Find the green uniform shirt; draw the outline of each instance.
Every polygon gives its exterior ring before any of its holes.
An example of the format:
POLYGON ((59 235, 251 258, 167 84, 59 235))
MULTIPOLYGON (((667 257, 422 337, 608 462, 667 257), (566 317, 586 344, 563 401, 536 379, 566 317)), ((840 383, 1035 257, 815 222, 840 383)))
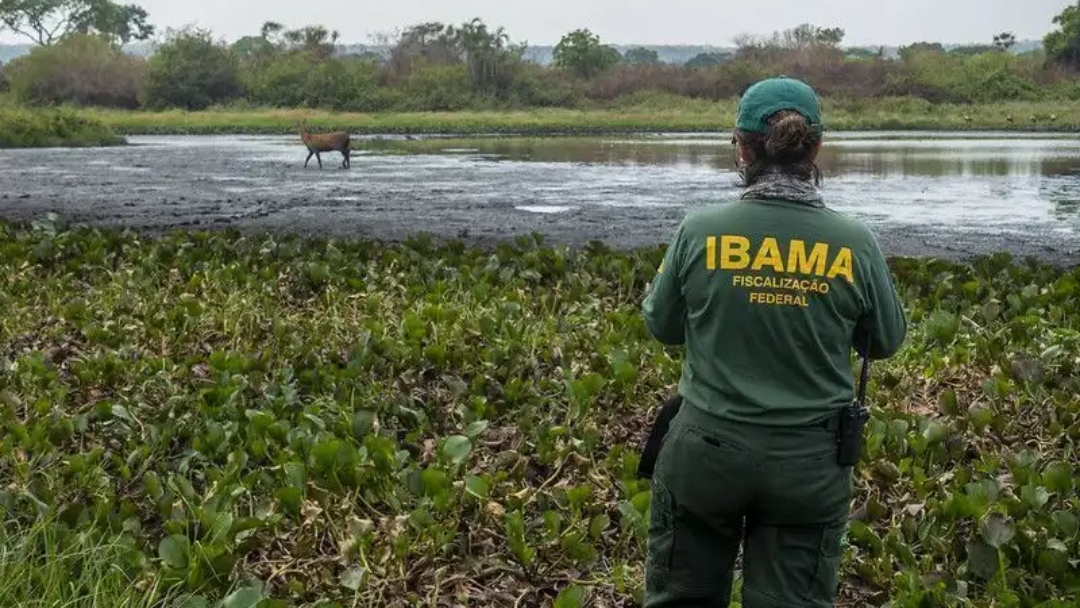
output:
POLYGON ((685 400, 722 418, 766 425, 799 425, 817 423, 851 402, 855 394, 850 349, 862 352, 869 334, 872 360, 889 357, 897 351, 906 335, 907 321, 877 239, 863 223, 829 209, 790 201, 740 200, 731 204, 710 206, 689 212, 679 227, 642 307, 650 334, 665 344, 687 346, 679 392, 685 400))

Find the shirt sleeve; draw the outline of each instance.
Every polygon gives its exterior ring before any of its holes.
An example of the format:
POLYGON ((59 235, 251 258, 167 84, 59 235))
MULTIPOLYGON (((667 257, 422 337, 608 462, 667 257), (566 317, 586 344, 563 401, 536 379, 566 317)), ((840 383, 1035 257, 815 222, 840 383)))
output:
POLYGON ((643 304, 644 319, 651 335, 662 343, 670 345, 682 345, 685 341, 686 309, 682 283, 683 265, 682 259, 685 234, 684 226, 681 223, 665 253, 657 274, 647 294, 643 304))
POLYGON ((868 277, 865 286, 865 295, 867 303, 867 311, 857 325, 854 337, 856 350, 861 356, 873 359, 885 359, 894 355, 900 348, 906 336, 908 324, 905 312, 884 255, 877 240, 871 235, 871 241, 868 277), (869 339, 869 352, 866 351, 869 339))

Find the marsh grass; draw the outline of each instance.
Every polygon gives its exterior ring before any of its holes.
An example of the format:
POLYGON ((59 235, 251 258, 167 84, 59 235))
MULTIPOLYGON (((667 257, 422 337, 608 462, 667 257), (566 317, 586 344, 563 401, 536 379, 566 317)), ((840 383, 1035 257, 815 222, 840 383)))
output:
POLYGON ((90 526, 74 529, 53 520, 41 520, 27 527, 19 527, 7 523, 0 526, 0 606, 23 608, 151 608, 166 595, 154 577, 152 565, 132 543, 130 536, 125 540, 118 536, 111 540, 97 528, 90 526))
MULTIPOLYGON (((155 112, 90 109, 86 112, 123 134, 203 134, 228 133, 265 134, 296 133, 300 120, 307 120, 313 129, 344 129, 357 133, 524 134, 574 134, 665 131, 669 132, 724 131, 733 128, 737 100, 717 102, 650 93, 631 95, 612 103, 580 109, 549 109, 361 114, 357 113, 335 113, 311 109, 219 108, 200 112, 172 111, 155 112)), ((934 104, 914 97, 856 100, 824 100, 826 128, 836 131, 865 130, 981 130, 1072 131, 1080 129, 1080 105, 1060 102, 1025 102, 970 105, 934 104)))
POLYGON ((98 119, 84 112, 70 109, 29 109, 0 104, 0 148, 61 147, 85 147, 121 145, 127 142, 109 127, 98 119))

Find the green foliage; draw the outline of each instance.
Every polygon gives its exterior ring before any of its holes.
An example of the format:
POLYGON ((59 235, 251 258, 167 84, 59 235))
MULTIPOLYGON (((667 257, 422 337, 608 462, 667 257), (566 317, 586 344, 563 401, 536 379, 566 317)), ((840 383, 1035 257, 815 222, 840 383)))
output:
POLYGON ((839 47, 845 35, 845 31, 841 28, 826 28, 804 23, 779 34, 779 39, 773 43, 791 49, 800 49, 811 48, 815 46, 832 47, 839 47))
POLYGON ((507 99, 513 86, 515 73, 519 69, 525 45, 510 45, 508 36, 501 27, 492 32, 478 17, 452 31, 457 42, 462 49, 470 83, 477 94, 490 96, 502 100, 507 99))
POLYGON ((334 57, 319 61, 306 50, 291 50, 278 53, 257 62, 249 62, 242 71, 242 84, 247 99, 254 104, 270 107, 319 107, 334 110, 372 112, 385 110, 397 102, 389 90, 378 85, 375 65, 370 62, 346 60, 334 57))
POLYGON ((468 67, 461 64, 432 67, 415 72, 402 87, 402 103, 404 111, 461 111, 473 106, 475 101, 474 90, 467 79, 468 67))
POLYGON ((151 108, 165 108, 174 107, 192 110, 201 110, 213 105, 237 98, 242 93, 238 60, 226 45, 214 42, 208 31, 195 29, 170 32, 168 40, 159 46, 149 61, 145 104, 151 108))
POLYGON ((1059 26, 1044 37, 1043 46, 1047 58, 1058 64, 1074 68, 1080 68, 1080 4, 1071 3, 1053 18, 1053 24, 1059 26))
MULTIPOLYGON (((588 104, 585 111, 558 107, 489 111, 460 111, 449 113, 409 112, 384 112, 377 114, 331 113, 302 109, 258 109, 243 106, 220 108, 194 114, 179 111, 141 112, 95 110, 86 112, 124 134, 195 134, 234 133, 267 134, 295 133, 297 123, 307 120, 313 128, 369 134, 399 133, 480 134, 496 133, 538 135, 565 134, 604 134, 642 132, 693 132, 730 130, 734 118, 738 100, 711 101, 655 92, 644 92, 615 98, 609 102, 588 104)), ((849 130, 893 130, 1048 129, 1072 131, 1080 130, 1080 106, 1063 102, 1021 102, 977 104, 933 104, 920 98, 824 100, 826 125, 830 132, 849 130)), ((574 87, 562 89, 543 86, 552 71, 537 71, 537 79, 514 93, 523 99, 554 104, 555 96, 575 96, 574 87)), ((453 89, 459 95, 466 96, 464 89, 453 89)))
POLYGON ((562 37, 553 50, 553 62, 555 66, 570 70, 578 76, 585 78, 591 78, 606 71, 620 62, 622 58, 618 51, 613 47, 602 43, 599 36, 586 29, 579 29, 571 32, 562 37))
MULTIPOLYGON (((505 102, 510 98, 517 72, 522 68, 523 44, 513 44, 502 27, 492 30, 478 17, 459 26, 447 25, 435 22, 418 24, 406 30, 392 48, 386 71, 388 79, 406 88, 414 87, 417 79, 424 71, 433 70, 444 76, 458 70, 463 75, 462 80, 468 84, 470 96, 505 102)), ((436 103, 445 106, 447 102, 440 96, 436 96, 436 103)), ((450 83, 445 83, 455 88, 461 88, 450 83)))
POLYGON ((623 61, 629 65, 657 65, 661 63, 658 53, 655 50, 642 47, 636 47, 627 50, 623 56, 623 61))
POLYGON ((116 145, 126 143, 124 139, 116 135, 113 130, 97 119, 69 110, 30 110, 0 107, 0 148, 51 147, 72 147, 116 145))
POLYGON ((27 55, 15 59, 5 69, 12 95, 22 103, 39 105, 72 104, 134 109, 140 106, 139 97, 145 74, 145 62, 124 52, 106 37, 77 34, 68 37, 53 45, 36 47, 27 55))
POLYGON ((1016 43, 1015 35, 1010 32, 1002 32, 1002 33, 995 35, 993 39, 993 46, 1000 50, 1007 51, 1013 47, 1016 43))
MULTIPOLYGON (((634 478, 641 428, 680 373, 680 355, 650 339, 639 314, 640 296, 663 250, 617 253, 598 245, 572 251, 525 239, 483 251, 417 237, 399 245, 217 233, 185 233, 150 239, 128 232, 68 229, 48 218, 30 227, 0 225, 0 462, 0 516, 7 539, 27 535, 48 520, 51 534, 68 539, 53 555, 77 554, 84 545, 123 547, 95 562, 123 564, 116 571, 63 569, 75 581, 105 580, 101 588, 138 594, 141 607, 170 594, 186 606, 377 605, 392 597, 410 605, 633 605, 640 591, 649 505, 648 483, 634 478)), ((877 607, 1074 606, 1080 586, 1076 440, 1080 438, 1080 315, 1080 269, 1050 268, 995 256, 966 265, 899 259, 891 264, 913 326, 910 338, 896 358, 877 364, 869 396, 874 407, 843 570, 845 604, 877 607)), ((30 588, 20 581, 60 580, 65 561, 30 558, 1 564, 5 606, 49 593, 46 583, 30 588)))
MULTIPOLYGON (((888 128, 917 123, 936 128, 942 116, 957 109, 942 106, 1020 101, 1069 103, 1080 99, 1080 82, 1072 72, 1048 64, 1040 53, 1013 54, 1014 37, 1007 31, 994 36, 993 42, 945 51, 941 44, 921 42, 902 48, 899 59, 886 58, 880 49, 841 49, 844 30, 805 24, 764 37, 739 36, 736 53, 704 53, 681 65, 662 64, 655 52, 641 47, 628 50, 626 57, 585 28, 566 33, 555 48, 551 67, 524 60, 525 43, 514 43, 502 27, 490 27, 478 18, 456 25, 430 21, 407 28, 391 43, 388 56, 343 53, 336 31, 315 25, 290 30, 275 22, 264 23, 258 34, 245 36, 230 45, 216 43, 204 29, 172 33, 147 61, 121 56, 104 46, 85 48, 73 42, 67 53, 35 49, 36 60, 21 81, 18 98, 28 104, 52 103, 55 99, 129 109, 138 99, 143 109, 181 108, 195 111, 216 106, 317 109, 344 112, 457 112, 467 110, 510 110, 554 107, 581 110, 630 103, 642 96, 666 96, 679 106, 704 100, 728 103, 755 81, 781 72, 813 82, 821 97, 843 103, 896 98, 923 99, 939 105, 920 116, 892 118, 888 128)), ((1063 110, 1037 116, 1031 113, 998 123, 971 117, 959 123, 966 128, 1055 128, 1063 110)), ((1065 41, 1072 22, 1066 10, 1058 37, 1065 41)), ((4 2, 53 2, 59 0, 0 0, 4 2)), ((119 40, 114 32, 105 39, 119 40)), ((99 3, 104 0, 72 0, 99 3)))
POLYGON ((125 44, 134 40, 145 40, 154 34, 155 28, 147 22, 148 14, 142 7, 133 4, 121 5, 108 0, 0 0, 0 24, 39 45, 52 45, 76 34, 94 34, 103 36, 118 44, 125 44))
POLYGON ((155 567, 130 536, 115 537, 106 530, 92 528, 79 530, 51 518, 36 522, 29 526, 12 528, 0 524, 0 605, 24 608, 62 606, 85 608, 108 606, 131 608, 152 608, 160 600, 168 599, 167 594, 153 586, 156 581, 155 567))
POLYGON ((733 56, 729 53, 708 52, 699 54, 687 61, 686 67, 694 69, 706 69, 718 66, 731 60, 733 56))

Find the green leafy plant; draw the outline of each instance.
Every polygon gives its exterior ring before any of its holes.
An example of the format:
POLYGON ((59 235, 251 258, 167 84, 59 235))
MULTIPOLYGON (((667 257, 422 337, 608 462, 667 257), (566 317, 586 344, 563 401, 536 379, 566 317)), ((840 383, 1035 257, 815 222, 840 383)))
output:
MULTIPOLYGON (((640 598, 650 505, 649 485, 633 473, 649 410, 679 378, 679 354, 651 340, 639 316, 640 297, 663 251, 615 252, 599 246, 573 251, 526 239, 484 250, 416 238, 396 245, 217 232, 145 237, 130 232, 77 229, 47 217, 31 225, 0 224, 0 425, 0 604, 231 607, 411 605, 634 605, 640 598)), ((1080 316, 1075 305, 1080 272, 993 256, 965 265, 923 260, 891 261, 913 328, 901 354, 876 366, 869 397, 873 406, 843 568, 845 603, 871 607, 1068 606, 1080 600, 1080 533, 1076 443, 1080 436, 1080 316)))

